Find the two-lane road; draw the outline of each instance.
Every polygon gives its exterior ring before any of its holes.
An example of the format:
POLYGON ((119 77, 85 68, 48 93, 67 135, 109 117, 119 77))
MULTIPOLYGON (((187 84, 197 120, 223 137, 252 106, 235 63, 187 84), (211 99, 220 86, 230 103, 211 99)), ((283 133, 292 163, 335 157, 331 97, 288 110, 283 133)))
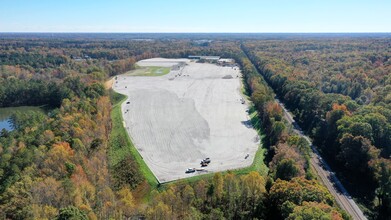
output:
POLYGON ((310 161, 311 165, 316 171, 321 180, 335 198, 340 207, 350 214, 353 218, 359 220, 363 219, 367 219, 342 184, 338 179, 335 174, 330 168, 313 145, 309 137, 303 134, 302 130, 300 128, 294 120, 292 116, 282 103, 276 98, 276 100, 280 105, 284 111, 284 116, 289 123, 293 125, 294 132, 307 140, 313 150, 310 161))

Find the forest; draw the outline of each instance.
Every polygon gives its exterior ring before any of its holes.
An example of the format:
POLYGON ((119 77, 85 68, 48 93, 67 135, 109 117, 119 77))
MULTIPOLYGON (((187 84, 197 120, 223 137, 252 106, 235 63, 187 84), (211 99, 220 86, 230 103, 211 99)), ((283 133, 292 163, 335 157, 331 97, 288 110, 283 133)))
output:
POLYGON ((391 214, 391 162, 390 158, 391 152, 391 54, 390 48, 391 42, 389 38, 370 39, 366 38, 361 39, 317 39, 281 41, 246 41, 242 47, 265 79, 271 86, 279 97, 295 115, 295 119, 313 139, 315 144, 337 172, 349 190, 366 208, 367 214, 374 218, 384 219, 391 214))
POLYGON ((134 40, 126 38, 66 37, 60 35, 56 38, 34 37, 5 37, 0 40, 0 107, 30 105, 51 107, 48 113, 38 112, 17 113, 11 117, 15 130, 0 132, 0 219, 125 219, 133 217, 144 217, 148 219, 352 219, 349 215, 339 208, 329 191, 318 179, 309 162, 311 148, 307 142, 292 132, 288 123, 283 116, 283 110, 274 99, 276 94, 295 115, 295 119, 313 139, 315 144, 344 181, 353 195, 364 206, 369 219, 384 219, 391 214, 391 88, 389 38, 362 38, 278 39, 274 40, 217 36, 209 44, 197 44, 197 37, 155 38, 144 40, 134 40), (149 180, 129 149, 133 147, 122 134, 115 131, 114 107, 122 98, 104 87, 104 82, 114 76, 135 68, 138 60, 154 57, 180 58, 195 54, 220 56, 235 59, 242 69, 245 92, 254 104, 251 110, 254 116, 251 120, 262 136, 262 147, 267 153, 253 162, 267 165, 268 171, 230 171, 161 185, 149 180))

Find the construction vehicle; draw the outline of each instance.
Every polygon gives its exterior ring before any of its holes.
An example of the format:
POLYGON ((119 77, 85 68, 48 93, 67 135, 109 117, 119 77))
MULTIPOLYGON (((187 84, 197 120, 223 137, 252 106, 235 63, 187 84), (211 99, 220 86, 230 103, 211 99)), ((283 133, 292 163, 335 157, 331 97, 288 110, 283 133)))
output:
POLYGON ((208 164, 211 162, 210 158, 206 158, 201 161, 208 164))

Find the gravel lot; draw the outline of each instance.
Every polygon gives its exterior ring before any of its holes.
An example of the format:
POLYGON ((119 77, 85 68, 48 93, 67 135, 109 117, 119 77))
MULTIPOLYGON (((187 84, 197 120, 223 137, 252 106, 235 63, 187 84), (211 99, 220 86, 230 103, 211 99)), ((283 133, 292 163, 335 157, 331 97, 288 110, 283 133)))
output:
POLYGON ((240 83, 240 71, 231 67, 223 67, 212 64, 206 64, 194 63, 187 59, 171 59, 155 58, 137 62, 141 66, 162 66, 167 67, 174 66, 181 62, 187 64, 179 69, 172 70, 169 74, 157 77, 134 77, 123 75, 119 76, 113 87, 115 91, 127 95, 128 99, 122 106, 123 115, 125 120, 124 124, 133 142, 147 164, 160 182, 165 182, 209 172, 221 171, 249 166, 252 162, 259 144, 259 138, 256 132, 249 124, 249 117, 246 112, 247 106, 241 103, 240 83), (211 158, 211 162, 205 170, 189 174, 184 173, 187 168, 200 168, 200 161, 207 157, 211 158), (230 79, 226 75, 232 75, 230 79), (248 158, 244 159, 248 153, 248 158))

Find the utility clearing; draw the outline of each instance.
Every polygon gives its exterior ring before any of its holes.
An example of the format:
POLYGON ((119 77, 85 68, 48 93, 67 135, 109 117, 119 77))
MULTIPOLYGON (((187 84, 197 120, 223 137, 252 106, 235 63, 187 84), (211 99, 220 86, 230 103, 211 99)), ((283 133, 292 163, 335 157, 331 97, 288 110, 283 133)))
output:
POLYGON ((129 97, 121 106, 124 120, 124 126, 141 156, 154 174, 161 183, 202 174, 246 167, 251 165, 259 145, 259 137, 257 133, 252 127, 247 111, 248 107, 241 94, 241 74, 238 67, 225 67, 208 63, 198 63, 188 59, 172 59, 155 58, 139 61, 137 64, 145 69, 167 71, 163 68, 169 68, 169 73, 165 75, 152 77, 128 74, 118 76, 113 85, 113 90, 129 97), (210 162, 201 168, 200 161, 206 158, 210 158, 210 162), (190 167, 192 172, 187 172, 190 167))

